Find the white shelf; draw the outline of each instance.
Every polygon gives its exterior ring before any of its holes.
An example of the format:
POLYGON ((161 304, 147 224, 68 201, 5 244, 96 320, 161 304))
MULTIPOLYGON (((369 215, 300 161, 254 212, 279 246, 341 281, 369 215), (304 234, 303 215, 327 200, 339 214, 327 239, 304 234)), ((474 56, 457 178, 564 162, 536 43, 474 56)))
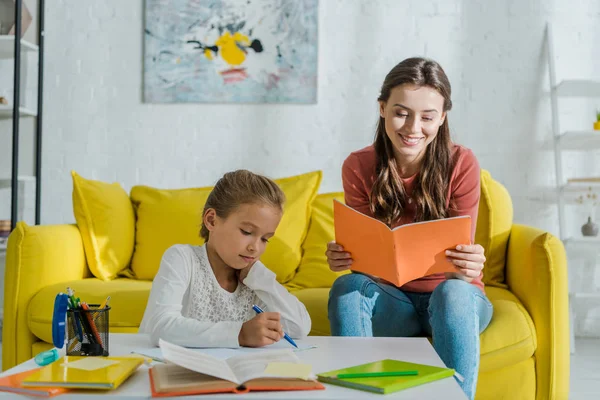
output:
POLYGON ((557 95, 563 97, 600 97, 600 82, 592 80, 565 80, 558 84, 555 88, 557 95))
POLYGON ((600 253, 600 236, 594 237, 589 237, 579 236, 577 237, 572 237, 568 238, 563 241, 566 246, 589 247, 587 248, 597 249, 600 253))
MULTIPOLYGON (((566 204, 577 204, 576 200, 578 196, 587 192, 590 187, 591 187, 593 191, 600 194, 600 182, 573 182, 565 184, 560 187, 560 194, 566 204)), ((542 187, 532 188, 526 198, 531 201, 553 204, 557 203, 557 191, 555 187, 545 186, 547 187, 542 187)))
POLYGON ((574 293, 569 294, 573 297, 582 299, 584 298, 595 299, 600 298, 600 292, 577 292, 575 293, 574 293))
MULTIPOLYGON (((0 177, 0 189, 6 188, 10 188, 12 179, 9 176, 8 178, 4 177, 0 177)), ((37 181, 35 176, 30 176, 22 175, 24 176, 19 176, 18 179, 21 182, 33 182, 37 181)))
MULTIPOLYGON (((0 119, 11 119, 13 114, 13 107, 9 105, 0 105, 0 119)), ((34 111, 24 107, 20 107, 19 112, 21 117, 33 117, 37 115, 34 111)))
MULTIPOLYGON (((14 35, 0 35, 0 59, 14 58, 14 35)), ((21 39, 21 51, 39 52, 39 47, 32 43, 25 40, 21 39)))
POLYGON ((594 191, 600 191, 600 181, 595 182, 570 182, 566 184, 561 187, 561 192, 567 194, 571 194, 584 192, 591 188, 594 191))
POLYGON ((583 150, 600 149, 600 131, 592 130, 590 131, 573 131, 565 132, 558 137, 558 143, 562 150, 583 150))

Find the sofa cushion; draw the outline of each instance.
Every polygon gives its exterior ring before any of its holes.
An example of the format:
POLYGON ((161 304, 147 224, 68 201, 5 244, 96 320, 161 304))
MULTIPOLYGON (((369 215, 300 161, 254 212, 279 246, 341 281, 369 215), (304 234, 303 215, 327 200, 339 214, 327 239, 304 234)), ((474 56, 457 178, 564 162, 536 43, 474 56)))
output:
MULTIPOLYGON (((132 269, 137 279, 152 280, 158 270, 162 256, 166 249, 175 244, 202 244, 204 240, 199 237, 202 210, 212 187, 171 190, 164 190, 143 186, 134 186, 131 192, 131 197, 137 216, 135 242, 135 250, 132 262, 132 269)), ((276 274, 278 282, 285 283, 292 279, 300 262, 302 252, 301 245, 306 235, 311 211, 311 205, 317 193, 322 177, 322 171, 315 171, 306 174, 274 180, 284 192, 286 197, 283 217, 273 238, 271 238, 261 261, 276 274)))
POLYGON ((334 232, 333 213, 333 199, 344 202, 344 196, 343 192, 338 192, 334 193, 327 193, 318 195, 312 203, 312 211, 307 234, 302 246, 302 258, 296 274, 292 280, 288 283, 287 287, 291 289, 310 288, 327 288, 331 287, 336 278, 350 272, 348 271, 337 273, 330 270, 327 263, 327 259, 325 254, 327 247, 327 243, 334 240, 335 236, 334 232))
POLYGON ((135 218, 132 204, 126 191, 117 183, 108 183, 85 179, 72 170, 73 188, 72 197, 74 215, 81 234, 88 266, 93 275, 99 279, 106 280, 114 279, 119 273, 128 267, 133 253, 135 233, 135 218))
MULTIPOLYGON (((484 372, 516 364, 533 356, 537 346, 535 328, 531 318, 518 299, 508 290, 494 287, 490 287, 485 290, 494 307, 494 314, 490 324, 480 337, 481 343, 481 358, 480 371, 484 372)), ((312 323, 311 335, 331 335, 328 317, 327 308, 329 289, 324 288, 293 290, 294 295, 304 303, 311 317, 312 323)))
POLYGON ((486 261, 484 270, 483 283, 487 285, 506 288, 505 279, 505 262, 508 240, 513 220, 513 210, 511 197, 505 187, 493 179, 488 171, 481 169, 481 193, 478 211, 478 218, 475 237, 475 242, 483 246, 485 250, 486 261))
POLYGON ((137 332, 143 316, 152 285, 152 282, 123 278, 119 278, 109 281, 104 281, 94 278, 65 282, 49 286, 42 289, 32 298, 27 311, 29 328, 33 334, 42 340, 52 343, 52 331, 51 327, 55 295, 61 292, 65 294, 67 286, 74 289, 76 297, 90 304, 100 304, 110 295, 109 328, 111 332, 115 333, 132 332, 137 332))
POLYGON ((497 369, 516 364, 533 356, 537 346, 537 335, 533 321, 524 307, 514 294, 505 289, 494 287, 486 287, 486 294, 494 306, 493 316, 491 322, 481 336, 481 357, 480 372, 497 369))
POLYGON ((328 316, 327 306, 329 293, 330 288, 308 288, 290 292, 294 295, 304 304, 311 318, 311 330, 309 335, 314 336, 328 336, 331 334, 328 316))

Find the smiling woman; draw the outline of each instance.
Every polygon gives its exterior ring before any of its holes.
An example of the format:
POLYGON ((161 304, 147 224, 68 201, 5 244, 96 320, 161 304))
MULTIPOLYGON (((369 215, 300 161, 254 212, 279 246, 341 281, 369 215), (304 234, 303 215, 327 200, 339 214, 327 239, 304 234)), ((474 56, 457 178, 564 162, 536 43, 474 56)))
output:
MULTIPOLYGON (((451 141, 447 115, 452 107, 450 83, 441 66, 434 61, 422 58, 409 58, 396 65, 384 79, 379 98, 379 120, 373 145, 351 153, 343 163, 342 174, 346 205, 382 221, 392 228, 409 223, 466 215, 471 217, 471 240, 445 252, 455 267, 456 272, 424 276, 399 287, 377 277, 356 273, 340 276, 334 283, 330 292, 329 313, 332 334, 343 336, 414 336, 425 334, 432 335, 434 348, 448 367, 455 369, 466 378, 459 384, 470 398, 474 398, 479 362, 479 335, 489 324, 494 309, 485 294, 481 278, 485 259, 481 245, 473 245, 480 194, 480 171, 478 162, 472 151, 451 141)), ((352 267, 352 255, 333 241, 328 245, 327 256, 331 271, 343 271, 352 267)))

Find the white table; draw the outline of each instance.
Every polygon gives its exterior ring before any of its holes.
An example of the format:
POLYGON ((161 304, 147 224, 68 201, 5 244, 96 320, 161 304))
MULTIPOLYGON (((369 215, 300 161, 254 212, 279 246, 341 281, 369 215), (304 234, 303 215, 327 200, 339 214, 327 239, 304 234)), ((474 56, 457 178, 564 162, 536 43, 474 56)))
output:
MULTIPOLYGON (((426 338, 365 338, 343 337, 321 337, 311 336, 297 344, 309 344, 318 346, 313 349, 302 351, 296 353, 303 363, 312 364, 314 374, 388 358, 443 367, 444 364, 426 338)), ((391 394, 383 395, 326 384, 326 390, 308 391, 258 392, 243 394, 230 394, 186 396, 182 399, 215 399, 240 400, 245 398, 268 399, 376 399, 384 400, 409 399, 467 399, 454 378, 447 378, 391 394)), ((117 389, 112 391, 79 391, 59 396, 58 399, 84 399, 91 398, 96 399, 107 394, 116 399, 151 399, 148 370, 148 366, 143 366, 117 389)), ((109 351, 112 356, 129 354, 132 350, 150 346, 148 336, 138 334, 111 334, 109 351)), ((1 376, 36 368, 35 362, 31 359, 4 372, 1 376)), ((0 398, 17 398, 15 394, 0 391, 0 398)))

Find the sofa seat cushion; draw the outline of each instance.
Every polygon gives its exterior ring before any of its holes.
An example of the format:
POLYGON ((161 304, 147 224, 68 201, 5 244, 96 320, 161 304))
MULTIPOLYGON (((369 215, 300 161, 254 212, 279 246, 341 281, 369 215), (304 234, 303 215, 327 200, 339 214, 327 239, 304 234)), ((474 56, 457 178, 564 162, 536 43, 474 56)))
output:
POLYGON ((537 338, 534 324, 529 314, 516 296, 506 289, 494 287, 486 287, 485 292, 495 308, 492 319, 486 330, 481 334, 481 358, 480 371, 487 371, 515 364, 532 357, 537 347, 537 338))
POLYGON ((331 336, 327 307, 330 288, 309 288, 307 289, 293 290, 290 292, 297 297, 305 306, 311 318, 311 330, 309 335, 314 336, 331 336))
POLYGON ((94 278, 60 283, 43 288, 32 299, 28 308, 28 325, 33 334, 45 342, 52 343, 52 317, 55 297, 59 293, 66 293, 66 288, 70 286, 75 292, 75 296, 90 304, 99 304, 111 295, 110 303, 109 326, 110 332, 136 332, 142 320, 152 285, 151 281, 143 281, 125 278, 120 278, 110 281, 104 281, 94 278))
MULTIPOLYGON (((528 359, 533 356, 536 348, 536 332, 532 319, 519 300, 508 290, 494 287, 486 287, 486 292, 494 307, 494 314, 491 322, 480 338, 481 342, 480 350, 481 354, 480 371, 487 371, 501 368, 515 364, 528 359)), ((327 311, 329 288, 312 288, 291 291, 305 305, 311 317, 312 323, 311 335, 331 335, 327 311)))

